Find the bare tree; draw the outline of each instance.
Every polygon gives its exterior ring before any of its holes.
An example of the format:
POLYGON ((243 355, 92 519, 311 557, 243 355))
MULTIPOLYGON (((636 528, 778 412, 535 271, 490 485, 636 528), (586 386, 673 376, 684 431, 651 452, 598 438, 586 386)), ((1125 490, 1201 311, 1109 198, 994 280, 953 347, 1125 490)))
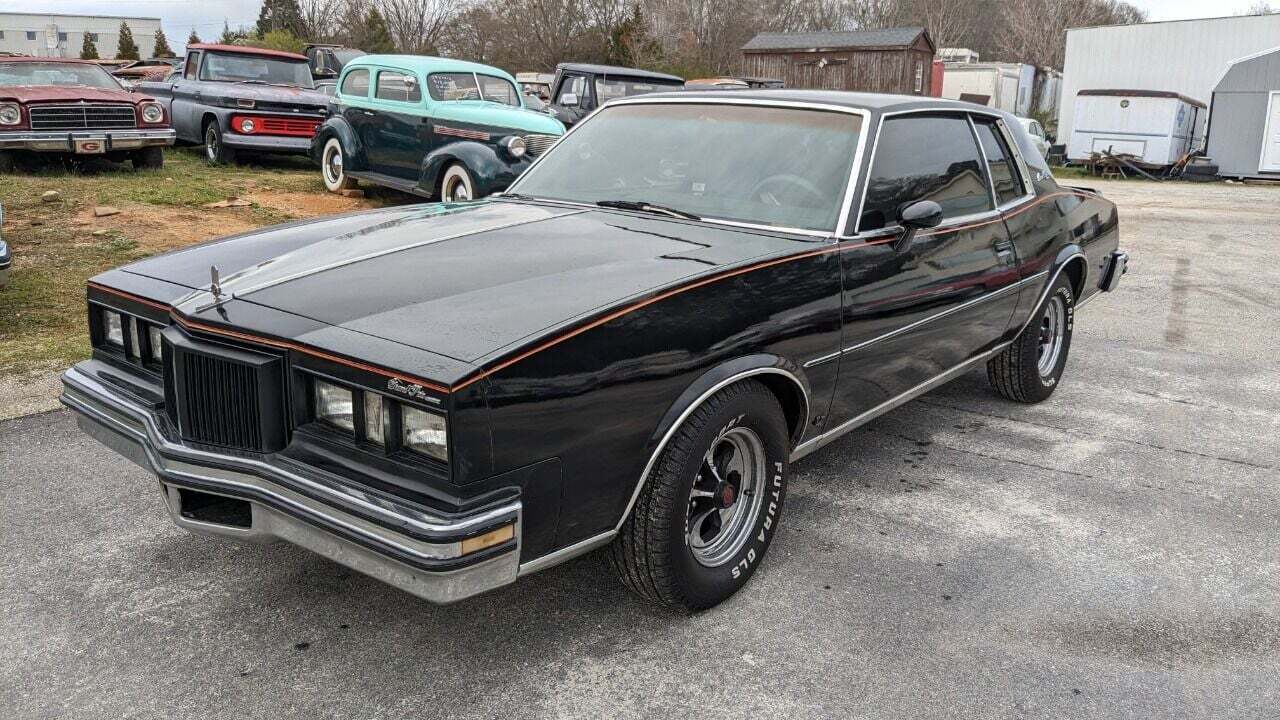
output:
POLYGON ((375 0, 375 4, 381 13, 398 48, 403 52, 422 54, 431 54, 437 52, 443 35, 458 9, 458 4, 447 0, 375 0))

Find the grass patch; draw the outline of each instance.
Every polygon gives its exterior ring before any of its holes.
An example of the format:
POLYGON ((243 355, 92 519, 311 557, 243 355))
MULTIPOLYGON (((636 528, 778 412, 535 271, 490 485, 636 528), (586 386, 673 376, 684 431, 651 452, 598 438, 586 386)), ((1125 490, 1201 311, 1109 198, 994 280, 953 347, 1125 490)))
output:
POLYGON ((26 169, 0 177, 0 200, 5 210, 4 237, 14 251, 15 262, 9 286, 0 292, 0 374, 21 373, 52 365, 67 365, 89 355, 85 303, 85 282, 96 274, 167 249, 139 242, 141 230, 127 222, 106 230, 107 223, 76 221, 97 205, 131 208, 128 213, 143 215, 148 208, 188 211, 233 213, 237 222, 263 226, 289 221, 299 216, 277 208, 258 207, 213 211, 202 208, 206 204, 251 193, 288 192, 325 193, 318 171, 305 158, 270 156, 241 165, 210 167, 196 151, 181 149, 166 150, 164 168, 156 171, 135 171, 127 164, 92 162, 74 170, 52 165, 26 169), (44 203, 40 196, 51 189, 61 194, 58 203, 44 203))

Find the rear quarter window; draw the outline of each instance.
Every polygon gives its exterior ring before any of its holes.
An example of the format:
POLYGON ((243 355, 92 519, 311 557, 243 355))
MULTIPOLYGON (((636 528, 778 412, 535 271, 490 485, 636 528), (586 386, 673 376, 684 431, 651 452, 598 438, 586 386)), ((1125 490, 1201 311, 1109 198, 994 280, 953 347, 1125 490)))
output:
POLYGON ((376 90, 375 94, 378 99, 402 102, 418 102, 422 100, 421 89, 413 76, 405 73, 384 70, 378 72, 376 83, 376 90))

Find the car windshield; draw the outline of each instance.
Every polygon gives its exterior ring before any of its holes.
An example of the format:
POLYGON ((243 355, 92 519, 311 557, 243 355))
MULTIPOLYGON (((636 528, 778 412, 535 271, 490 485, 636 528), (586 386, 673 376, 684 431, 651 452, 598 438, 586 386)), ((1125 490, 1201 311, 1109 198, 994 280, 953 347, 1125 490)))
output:
POLYGON ((310 89, 314 87, 309 64, 306 60, 295 60, 258 55, 209 53, 204 60, 200 73, 200 80, 236 82, 300 87, 310 89))
POLYGON ((643 80, 621 77, 597 76, 595 80, 595 87, 598 103, 602 104, 610 99, 640 95, 658 92, 665 92, 683 89, 683 82, 666 82, 659 80, 643 80))
POLYGON ((98 65, 79 63, 35 62, 22 62, 18 63, 0 63, 0 86, 31 85, 84 86, 102 89, 121 90, 121 85, 106 71, 98 65))
POLYGON ((841 112, 735 104, 650 103, 609 106, 571 132, 511 187, 513 194, 586 203, 621 201, 665 207, 704 218, 827 232, 835 230, 862 126, 861 117, 841 112))
POLYGON ((446 101, 481 100, 520 107, 519 95, 514 85, 505 79, 489 75, 467 72, 457 73, 433 73, 428 76, 428 87, 431 97, 438 101, 446 101))

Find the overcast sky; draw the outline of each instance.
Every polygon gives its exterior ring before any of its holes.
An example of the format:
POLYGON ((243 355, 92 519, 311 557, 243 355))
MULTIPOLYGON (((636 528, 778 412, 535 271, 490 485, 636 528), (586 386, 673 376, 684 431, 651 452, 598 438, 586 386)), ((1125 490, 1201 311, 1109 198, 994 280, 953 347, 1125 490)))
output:
MULTIPOLYGON (((221 32, 224 20, 228 21, 232 26, 251 25, 256 22, 262 0, 41 0, 39 9, 31 6, 30 11, 151 17, 160 17, 171 45, 178 50, 193 27, 203 40, 214 40, 221 32)), ((1229 15, 1240 12, 1254 3, 1250 0, 1223 0, 1219 2, 1207 2, 1203 0, 1127 0, 1146 11, 1152 20, 1168 20, 1229 15)), ((1280 6, 1280 0, 1275 0, 1272 6, 1280 6)))

